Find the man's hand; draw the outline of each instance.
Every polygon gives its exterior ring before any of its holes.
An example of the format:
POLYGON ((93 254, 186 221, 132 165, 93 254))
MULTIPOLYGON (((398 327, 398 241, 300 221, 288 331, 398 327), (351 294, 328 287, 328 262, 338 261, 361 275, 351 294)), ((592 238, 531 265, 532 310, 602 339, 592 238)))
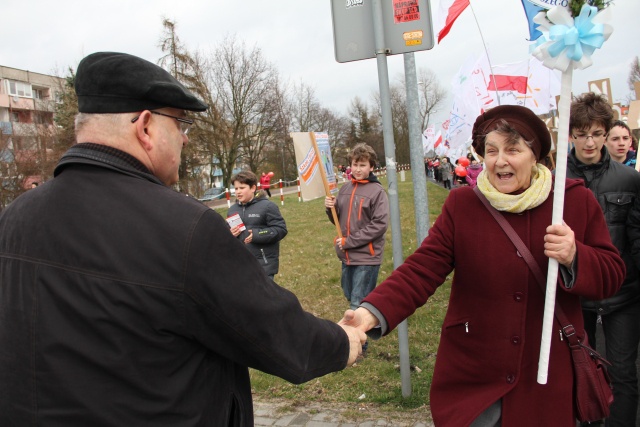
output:
POLYGON ((350 326, 358 329, 363 332, 367 332, 368 331, 379 324, 378 320, 370 311, 362 307, 358 307, 355 311, 350 309, 346 311, 342 319, 337 323, 345 326, 350 326))
POLYGON ((552 225, 546 228, 547 233, 544 238, 544 253, 547 257, 556 259, 558 263, 570 268, 575 257, 577 249, 576 248, 574 232, 565 224, 560 225, 552 225))
POLYGON ((348 335, 350 348, 349 352, 349 356, 347 366, 351 366, 355 363, 358 358, 362 353, 362 348, 367 339, 366 334, 360 330, 350 326, 342 324, 339 324, 348 335))
POLYGON ((245 238, 244 243, 247 244, 252 242, 253 232, 253 230, 249 230, 249 234, 247 238, 245 238))

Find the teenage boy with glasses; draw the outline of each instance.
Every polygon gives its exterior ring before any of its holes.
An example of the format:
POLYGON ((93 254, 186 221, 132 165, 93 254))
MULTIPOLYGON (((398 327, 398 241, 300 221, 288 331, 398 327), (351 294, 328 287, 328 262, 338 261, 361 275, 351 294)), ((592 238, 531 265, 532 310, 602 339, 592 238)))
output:
POLYGON ((595 347, 596 324, 599 316, 602 322, 606 348, 606 357, 612 364, 609 370, 613 383, 614 401, 611 407, 611 415, 606 421, 606 426, 635 426, 638 401, 637 370, 636 365, 637 351, 640 340, 640 285, 636 260, 632 256, 630 251, 634 242, 627 234, 640 235, 640 222, 626 222, 629 215, 640 216, 640 203, 633 203, 640 191, 640 174, 632 169, 612 160, 604 144, 613 119, 613 110, 604 97, 593 93, 587 93, 575 99, 571 106, 569 129, 570 139, 574 146, 568 158, 567 178, 583 179, 585 184, 595 195, 604 213, 612 240, 625 262, 627 273, 621 289, 612 297, 599 301, 582 300, 585 327, 590 344, 595 347))

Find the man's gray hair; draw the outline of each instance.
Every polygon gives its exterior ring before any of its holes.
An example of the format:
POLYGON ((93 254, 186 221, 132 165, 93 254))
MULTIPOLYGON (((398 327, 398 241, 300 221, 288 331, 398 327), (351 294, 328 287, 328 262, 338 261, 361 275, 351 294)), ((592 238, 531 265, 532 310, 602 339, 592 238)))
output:
POLYGON ((86 127, 92 125, 97 125, 108 126, 114 129, 120 129, 127 124, 125 120, 130 122, 131 116, 129 113, 123 114, 110 114, 112 113, 104 114, 78 113, 75 118, 75 130, 76 134, 81 131, 86 127))

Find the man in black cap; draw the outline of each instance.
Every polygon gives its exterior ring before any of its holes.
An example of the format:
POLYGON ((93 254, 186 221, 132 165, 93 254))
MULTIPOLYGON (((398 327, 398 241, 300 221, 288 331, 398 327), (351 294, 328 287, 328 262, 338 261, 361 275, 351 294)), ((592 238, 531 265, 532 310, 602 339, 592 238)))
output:
POLYGON ((341 369, 354 362, 366 337, 355 329, 317 318, 302 310, 296 296, 269 280, 260 265, 230 233, 224 220, 215 211, 167 187, 177 181, 181 150, 188 141, 187 132, 192 121, 186 117, 185 111, 203 111, 208 107, 160 67, 136 57, 119 53, 94 53, 79 63, 75 82, 80 112, 76 120, 77 144, 62 157, 51 180, 17 199, 0 216, 0 426, 253 426, 253 416, 248 366, 299 383, 341 369))

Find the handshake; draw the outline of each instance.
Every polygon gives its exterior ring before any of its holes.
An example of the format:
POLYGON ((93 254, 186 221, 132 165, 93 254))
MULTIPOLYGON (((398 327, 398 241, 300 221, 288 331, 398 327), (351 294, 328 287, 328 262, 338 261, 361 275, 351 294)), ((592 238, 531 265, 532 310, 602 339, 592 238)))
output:
POLYGON ((338 323, 348 335, 350 344, 350 351, 347 366, 351 366, 355 363, 357 359, 362 353, 362 347, 365 343, 367 339, 366 332, 379 324, 378 319, 367 309, 360 307, 354 311, 350 309, 346 311, 343 317, 338 323))

